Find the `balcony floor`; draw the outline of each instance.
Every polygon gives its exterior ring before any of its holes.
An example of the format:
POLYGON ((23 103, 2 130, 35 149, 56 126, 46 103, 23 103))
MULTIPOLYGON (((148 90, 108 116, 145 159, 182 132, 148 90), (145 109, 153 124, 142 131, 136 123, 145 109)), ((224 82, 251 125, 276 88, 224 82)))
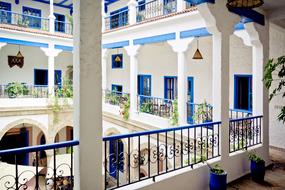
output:
POLYGON ((271 161, 272 159, 273 165, 269 167, 266 171, 265 182, 261 184, 256 183, 251 180, 250 175, 245 176, 229 184, 227 189, 230 190, 267 190, 271 189, 278 190, 284 190, 285 188, 285 152, 283 152, 276 150, 270 149, 271 161))

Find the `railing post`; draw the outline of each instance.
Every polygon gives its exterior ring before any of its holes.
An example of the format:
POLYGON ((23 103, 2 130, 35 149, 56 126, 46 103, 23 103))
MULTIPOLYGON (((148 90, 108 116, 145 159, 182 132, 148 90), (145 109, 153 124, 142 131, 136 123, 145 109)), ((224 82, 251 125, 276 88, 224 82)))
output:
POLYGON ((136 10, 137 4, 138 4, 136 0, 130 0, 128 3, 128 11, 129 9, 128 14, 129 19, 128 17, 129 26, 130 25, 132 25, 136 23, 136 10))

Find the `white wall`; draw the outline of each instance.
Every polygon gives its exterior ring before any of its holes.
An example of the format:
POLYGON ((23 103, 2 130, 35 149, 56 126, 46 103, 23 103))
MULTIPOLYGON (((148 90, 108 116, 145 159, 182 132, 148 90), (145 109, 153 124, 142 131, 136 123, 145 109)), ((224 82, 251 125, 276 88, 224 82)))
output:
MULTIPOLYGON (((269 110, 270 114, 269 120, 270 118, 270 126, 269 130, 270 134, 270 145, 275 147, 279 147, 285 149, 285 143, 284 139, 285 135, 285 124, 277 120, 277 117, 280 112, 280 107, 285 105, 285 98, 282 98, 280 94, 279 96, 276 97, 272 99, 271 103, 270 101, 270 106, 269 110)), ((280 56, 285 55, 285 29, 279 27, 273 24, 270 24, 270 46, 269 57, 272 58, 277 58, 280 56)), ((277 82, 275 82, 274 84, 273 82, 273 87, 276 86, 277 82)))
MULTIPOLYGON (((8 64, 8 56, 11 55, 15 56, 19 50, 19 45, 5 45, 0 51, 0 84, 6 84, 10 82, 21 82, 29 84, 34 84, 34 69, 48 69, 48 58, 40 48, 36 47, 22 46, 20 47, 22 55, 24 56, 24 65, 22 69, 17 66, 10 68, 8 64)), ((62 76, 64 77, 68 65, 72 65, 72 53, 68 52, 62 52, 56 57, 55 62, 55 70, 62 70, 62 76)))

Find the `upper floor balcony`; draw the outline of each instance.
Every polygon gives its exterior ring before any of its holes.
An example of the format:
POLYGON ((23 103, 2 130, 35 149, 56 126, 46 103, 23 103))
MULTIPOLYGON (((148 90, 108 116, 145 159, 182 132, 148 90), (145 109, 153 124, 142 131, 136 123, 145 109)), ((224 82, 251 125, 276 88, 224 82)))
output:
POLYGON ((139 24, 150 21, 173 15, 176 13, 181 12, 194 7, 194 5, 186 0, 141 0, 143 1, 134 2, 130 1, 125 7, 117 7, 115 4, 111 9, 115 11, 109 11, 104 18, 105 28, 102 30, 108 31, 119 28, 129 26, 127 25, 139 24))
POLYGON ((55 19, 54 21, 50 19, 48 18, 40 17, 30 13, 30 12, 19 13, 0 9, 0 24, 3 28, 8 29, 12 29, 16 30, 23 29, 29 29, 26 31, 35 30, 43 32, 50 32, 52 33, 54 29, 55 34, 56 33, 68 35, 72 35, 73 33, 73 26, 72 22, 67 21, 62 21, 55 19), (50 23, 54 22, 54 24, 50 23), (50 26, 53 25, 55 26, 50 26))

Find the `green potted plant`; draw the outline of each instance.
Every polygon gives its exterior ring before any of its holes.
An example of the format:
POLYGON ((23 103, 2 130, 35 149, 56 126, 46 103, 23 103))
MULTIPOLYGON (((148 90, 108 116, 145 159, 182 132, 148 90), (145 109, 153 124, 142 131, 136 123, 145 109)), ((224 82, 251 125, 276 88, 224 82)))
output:
POLYGON ((173 102, 173 111, 172 115, 170 119, 170 122, 172 126, 177 126, 179 123, 179 119, 178 106, 178 102, 176 97, 173 102))
POLYGON ((248 152, 248 155, 250 162, 251 176, 253 181, 258 182, 262 182, 264 181, 265 171, 265 162, 262 158, 258 156, 253 152, 248 152))
POLYGON ((212 114, 210 105, 205 101, 203 103, 199 104, 198 105, 197 110, 194 110, 194 113, 193 118, 194 122, 198 124, 199 123, 211 122, 212 120, 212 114))
POLYGON ((120 107, 121 107, 120 115, 122 115, 125 120, 128 120, 129 118, 130 101, 130 100, 129 96, 124 97, 127 99, 122 103, 120 107))
POLYGON ((22 96, 27 95, 29 91, 27 87, 27 86, 24 85, 24 84, 16 82, 11 82, 13 83, 9 83, 5 89, 5 91, 8 95, 9 98, 14 98, 22 96))
POLYGON ((207 163, 207 164, 210 169, 210 180, 209 184, 210 190, 226 190, 227 188, 227 173, 222 169, 220 165, 216 164, 213 167, 211 166, 207 163))

